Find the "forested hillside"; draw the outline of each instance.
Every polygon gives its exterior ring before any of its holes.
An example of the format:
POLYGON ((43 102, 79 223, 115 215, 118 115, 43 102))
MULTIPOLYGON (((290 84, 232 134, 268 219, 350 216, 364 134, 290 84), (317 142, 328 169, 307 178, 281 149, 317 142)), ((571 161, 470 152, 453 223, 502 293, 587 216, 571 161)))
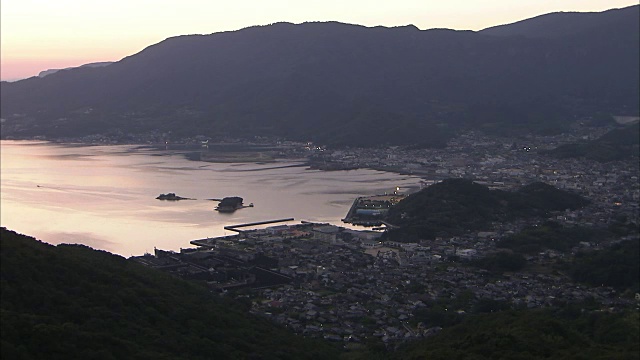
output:
POLYGON ((238 303, 217 297, 205 288, 148 268, 116 255, 78 245, 63 245, 53 246, 2 228, 0 232, 1 274, 1 353, 3 359, 290 359, 332 359, 340 353, 330 345, 299 337, 263 319, 249 315, 247 308, 238 303))
POLYGON ((637 158, 640 154, 639 146, 640 142, 640 122, 627 126, 615 129, 595 140, 578 143, 566 144, 547 152, 550 155, 559 158, 577 158, 582 157, 587 159, 601 162, 616 161, 637 158))
POLYGON ((629 312, 614 314, 596 312, 588 314, 580 314, 581 306, 574 306, 559 310, 517 311, 507 311, 470 317, 465 322, 442 331, 437 335, 420 343, 409 345, 394 355, 394 359, 410 359, 447 360, 452 359, 495 360, 564 359, 568 360, 609 359, 627 360, 638 359, 640 348, 638 341, 640 320, 637 312, 629 312))
POLYGON ((550 185, 539 182, 530 184, 512 192, 500 190, 491 190, 487 187, 467 179, 447 179, 409 196, 390 209, 386 220, 399 227, 388 231, 389 238, 404 241, 432 238, 436 236, 460 234, 464 232, 481 230, 490 226, 491 222, 513 221, 515 219, 548 215, 552 211, 560 211, 579 208, 588 204, 587 200, 576 194, 560 190, 550 185))
POLYGON ((415 27, 368 27, 334 22, 293 24, 281 23, 207 35, 189 35, 169 38, 112 64, 98 68, 82 67, 1 85, 2 138, 41 136, 56 138, 102 134, 116 137, 128 134, 170 134, 174 138, 199 135, 215 137, 271 137, 314 141, 326 144, 368 146, 421 144, 425 146, 442 146, 451 135, 462 129, 481 129, 486 132, 517 134, 563 132, 574 119, 600 112, 613 115, 638 116, 638 70, 639 54, 638 5, 623 9, 581 16, 574 14, 545 17, 544 26, 535 25, 533 30, 518 30, 517 24, 480 32, 439 29, 420 30, 415 27), (557 36, 521 36, 522 31, 536 33, 540 29, 557 29, 557 36))

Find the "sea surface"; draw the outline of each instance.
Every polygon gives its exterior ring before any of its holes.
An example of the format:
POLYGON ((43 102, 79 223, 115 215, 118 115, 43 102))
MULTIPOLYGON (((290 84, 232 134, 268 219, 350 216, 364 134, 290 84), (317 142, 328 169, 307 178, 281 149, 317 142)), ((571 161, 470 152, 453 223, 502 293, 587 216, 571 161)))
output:
POLYGON ((52 244, 77 243, 129 257, 158 249, 178 251, 192 246, 190 240, 234 234, 222 228, 228 225, 294 217, 292 224, 303 220, 347 226, 341 222, 356 197, 391 192, 398 185, 403 192, 416 191, 420 186, 421 178, 367 169, 336 171, 309 170, 302 160, 286 160, 269 163, 212 163, 188 160, 185 150, 162 149, 131 145, 96 146, 29 141, 0 141, 0 197, 0 225, 52 244), (214 212, 217 202, 208 199, 219 199, 228 196, 241 196, 246 204, 254 203, 254 207, 241 209, 229 214, 214 212), (154 199, 160 194, 170 192, 195 200, 165 201, 154 199))

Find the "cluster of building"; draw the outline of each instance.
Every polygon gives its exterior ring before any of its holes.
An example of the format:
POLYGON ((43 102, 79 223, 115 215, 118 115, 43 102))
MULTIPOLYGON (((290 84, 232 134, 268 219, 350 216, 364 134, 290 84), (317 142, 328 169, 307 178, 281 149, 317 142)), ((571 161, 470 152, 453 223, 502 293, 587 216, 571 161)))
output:
POLYGON ((390 208, 406 197, 406 195, 399 192, 399 187, 397 187, 391 194, 385 194, 361 197, 358 197, 354 202, 343 221, 351 224, 369 226, 379 226, 384 224, 384 217, 390 208))
MULTIPOLYGON (((249 299, 254 313, 271 318, 299 333, 347 343, 357 343, 375 337, 388 344, 431 335, 439 329, 436 325, 415 320, 415 311, 427 309, 436 301, 447 299, 453 300, 464 292, 473 294, 476 300, 500 301, 513 307, 528 308, 553 306, 561 302, 580 302, 590 298, 610 308, 627 307, 634 302, 608 287, 591 288, 571 282, 567 276, 556 272, 543 273, 527 272, 498 275, 468 265, 467 261, 495 250, 495 242, 508 226, 489 232, 480 232, 466 236, 413 243, 381 242, 379 232, 351 230, 331 224, 303 223, 296 225, 280 225, 258 230, 240 231, 237 235, 191 241, 199 248, 184 249, 179 253, 156 250, 154 255, 148 254, 133 259, 146 265, 170 271, 182 277, 203 281, 221 293, 249 299)), ((530 258, 530 262, 544 264, 551 256, 571 256, 545 252, 530 258)), ((462 314, 469 309, 451 308, 452 312, 462 314)))
POLYGON ((359 168, 364 167, 422 176, 426 186, 446 178, 468 178, 492 188, 514 189, 533 182, 541 181, 562 189, 577 193, 591 200, 595 204, 559 220, 587 225, 609 222, 613 215, 624 215, 631 219, 638 219, 638 204, 640 200, 639 165, 636 154, 635 160, 607 162, 597 162, 584 159, 559 159, 542 153, 558 146, 584 139, 594 139, 606 132, 609 128, 578 128, 574 132, 563 135, 514 138, 495 137, 473 132, 466 133, 450 141, 446 149, 428 149, 410 150, 397 147, 374 149, 325 150, 314 155, 313 163, 326 164, 328 168, 359 168))
MULTIPOLYGON (((566 253, 549 250, 527 257, 530 266, 523 271, 498 275, 470 266, 468 261, 496 252, 496 242, 529 226, 550 220, 569 226, 605 228, 616 219, 638 220, 640 195, 638 161, 600 163, 578 159, 554 159, 535 150, 550 149, 586 136, 594 138, 607 129, 593 129, 587 136, 582 128, 574 133, 560 136, 512 139, 494 138, 476 133, 468 133, 452 141, 447 149, 408 150, 399 148, 347 150, 306 149, 315 153, 313 162, 331 168, 367 167, 423 175, 427 185, 449 177, 467 177, 492 187, 515 188, 538 180, 578 193, 591 200, 591 204, 579 210, 558 212, 546 219, 530 219, 507 223, 496 223, 489 228, 459 236, 432 239, 411 243, 380 241, 381 232, 352 230, 329 224, 304 223, 238 231, 237 235, 191 241, 198 248, 184 249, 179 253, 159 251, 133 258, 143 264, 171 271, 183 277, 201 280, 222 293, 249 299, 254 313, 266 316, 300 333, 348 343, 356 343, 377 337, 388 344, 433 334, 439 327, 417 320, 416 313, 443 299, 455 299, 462 293, 471 293, 476 301, 484 299, 502 302, 510 306, 531 308, 552 306, 562 302, 579 302, 591 298, 609 309, 637 305, 636 301, 607 287, 588 287, 572 282, 568 276, 546 266, 556 258, 570 258, 577 247, 566 253), (535 266, 546 271, 531 271, 535 266)), ((355 202, 351 215, 384 211, 390 205, 390 199, 375 198, 355 202)), ((609 244, 582 242, 578 247, 599 248, 609 244)), ((631 234, 623 240, 640 241, 637 234, 631 234)), ((462 314, 469 309, 453 308, 447 310, 462 314)))

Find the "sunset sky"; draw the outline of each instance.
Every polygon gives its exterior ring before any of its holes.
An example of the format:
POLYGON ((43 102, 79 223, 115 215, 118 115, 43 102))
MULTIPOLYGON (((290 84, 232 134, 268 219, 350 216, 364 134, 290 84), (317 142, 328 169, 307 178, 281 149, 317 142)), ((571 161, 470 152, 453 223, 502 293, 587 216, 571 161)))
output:
POLYGON ((2 0, 0 7, 1 60, 0 71, 2 80, 14 80, 37 75, 42 70, 75 66, 92 62, 120 60, 168 37, 189 34, 206 34, 283 21, 298 23, 309 21, 337 21, 368 26, 395 26, 412 24, 421 29, 446 28, 461 30, 478 30, 491 26, 509 23, 551 12, 562 11, 599 11, 639 4, 634 0, 534 0, 524 1, 502 0, 497 1, 479 0, 306 0, 224 0, 112 0, 108 1, 36 0, 2 0))

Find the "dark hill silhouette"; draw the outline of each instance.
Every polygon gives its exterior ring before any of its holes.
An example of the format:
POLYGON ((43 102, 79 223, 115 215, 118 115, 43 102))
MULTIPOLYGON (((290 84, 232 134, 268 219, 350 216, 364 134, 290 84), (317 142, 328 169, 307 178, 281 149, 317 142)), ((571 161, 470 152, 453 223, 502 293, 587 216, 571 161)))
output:
POLYGON ((414 241, 418 239, 429 239, 438 236, 448 236, 461 234, 465 232, 489 229, 492 222, 505 222, 525 218, 548 216, 550 212, 583 207, 590 202, 579 195, 561 190, 545 183, 537 182, 524 186, 515 191, 492 190, 485 186, 468 179, 447 179, 408 196, 389 210, 386 220, 397 227, 387 232, 389 238, 404 241, 414 241))
POLYGON ((265 359, 335 359, 339 352, 329 345, 296 336, 266 320, 252 315, 236 301, 215 296, 203 286, 188 282, 103 251, 97 251, 81 245, 49 245, 1 227, 1 304, 2 356, 7 359, 265 359))
MULTIPOLYGON (((53 74, 54 73, 63 70, 68 70, 73 68, 75 67, 67 67, 69 68, 59 69, 50 69, 42 71, 38 74, 38 77, 42 77, 53 74)), ((80 67, 102 67, 110 65, 113 62, 96 62, 94 63, 90 63, 79 66, 80 67)))
MULTIPOLYGON (((32 78, 12 83, 2 82, 1 94, 2 136, 22 137, 40 135, 59 137, 113 132, 140 133, 155 130, 172 133, 176 136, 191 135, 274 136, 328 143, 366 145, 419 143, 441 145, 450 133, 462 127, 479 127, 490 130, 560 131, 572 114, 593 111, 636 115, 638 106, 638 17, 628 16, 622 20, 593 26, 568 38, 554 39, 524 38, 520 36, 492 36, 474 32, 437 29, 421 31, 411 26, 391 28, 379 27, 370 28, 333 22, 294 24, 282 23, 208 35, 190 35, 170 38, 103 68, 78 68, 60 71, 42 78, 32 78)), ((603 12, 596 17, 610 17, 615 13, 603 12)), ((634 13, 638 6, 619 11, 634 13)))
POLYGON ((570 359, 632 359, 637 357, 639 349, 637 338, 640 334, 637 324, 637 312, 627 311, 620 313, 609 313, 601 311, 585 311, 586 303, 553 310, 499 311, 467 317, 462 323, 444 329, 434 336, 407 345, 391 356, 392 360, 443 359, 570 359))
POLYGON ((597 139, 589 141, 578 143, 565 144, 558 147, 545 153, 558 158, 574 158, 581 157, 602 162, 606 162, 636 158, 640 155, 639 149, 640 141, 640 123, 636 123, 612 130, 597 139))
POLYGON ((557 12, 538 16, 509 24, 490 27, 479 32, 486 35, 507 36, 521 36, 535 38, 558 38, 573 35, 603 27, 607 27, 619 22, 626 22, 630 20, 637 19, 640 15, 638 6, 630 6, 625 8, 608 10, 604 12, 557 12))

